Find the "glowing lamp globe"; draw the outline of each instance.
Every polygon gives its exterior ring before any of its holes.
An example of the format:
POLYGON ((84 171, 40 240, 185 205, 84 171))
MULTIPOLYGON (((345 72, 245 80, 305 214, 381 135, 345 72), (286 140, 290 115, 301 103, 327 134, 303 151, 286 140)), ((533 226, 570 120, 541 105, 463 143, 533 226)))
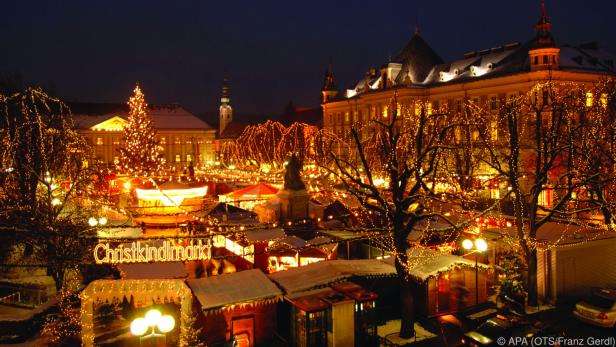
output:
POLYGON ((54 198, 51 202, 52 205, 55 206, 60 205, 61 203, 61 202, 58 198, 54 198))
POLYGON ((146 333, 149 327, 147 322, 146 319, 142 318, 137 318, 131 323, 130 328, 131 333, 136 336, 141 336, 146 333))
POLYGON ((480 238, 475 240, 475 247, 476 247, 478 251, 482 252, 487 250, 488 246, 485 240, 484 240, 480 238))
POLYGON ((96 226, 98 224, 98 220, 95 218, 94 217, 90 217, 88 220, 88 224, 92 227, 96 226))
POLYGON ((106 225, 108 221, 106 217, 101 217, 100 219, 99 217, 98 224, 102 225, 106 225))
POLYGON ((161 313, 159 310, 155 309, 151 309, 146 313, 145 318, 147 325, 151 326, 152 327, 157 326, 161 317, 161 313))
POLYGON ((169 315, 164 315, 159 319, 157 327, 163 333, 167 333, 174 329, 175 323, 175 321, 173 317, 169 315))
POLYGON ((473 246, 473 241, 469 239, 464 239, 462 243, 462 247, 467 250, 470 250, 473 246))

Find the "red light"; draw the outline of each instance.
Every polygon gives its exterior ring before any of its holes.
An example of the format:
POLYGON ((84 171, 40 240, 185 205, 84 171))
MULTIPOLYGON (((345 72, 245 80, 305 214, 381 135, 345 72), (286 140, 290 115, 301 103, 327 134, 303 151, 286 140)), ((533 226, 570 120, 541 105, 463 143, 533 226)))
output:
POLYGON ((598 316, 598 319, 602 319, 603 320, 608 319, 608 317, 606 313, 601 312, 598 316))

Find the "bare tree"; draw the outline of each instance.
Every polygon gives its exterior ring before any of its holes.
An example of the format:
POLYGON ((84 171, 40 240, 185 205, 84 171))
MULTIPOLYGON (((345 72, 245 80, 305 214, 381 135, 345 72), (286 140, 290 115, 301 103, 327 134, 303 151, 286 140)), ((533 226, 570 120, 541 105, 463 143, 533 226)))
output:
POLYGON ((455 218, 446 212, 462 205, 465 200, 474 199, 474 194, 462 191, 460 182, 455 176, 456 154, 463 155, 458 145, 454 140, 456 128, 467 128, 472 126, 461 118, 447 113, 431 112, 431 106, 424 102, 420 107, 411 109, 398 103, 397 97, 394 97, 383 117, 373 120, 364 126, 351 127, 348 142, 326 141, 330 161, 320 164, 342 183, 347 191, 357 199, 363 207, 381 217, 384 227, 383 232, 390 236, 389 249, 395 258, 395 266, 400 282, 402 317, 400 336, 406 338, 414 335, 414 302, 408 270, 414 266, 408 255, 410 248, 415 246, 408 241, 410 233, 415 230, 438 235, 440 239, 455 237, 458 232, 472 223, 471 219, 464 219, 461 213, 455 218), (425 223, 430 222, 445 222, 449 227, 438 229, 425 229, 425 223))
POLYGON ((65 270, 79 266, 88 253, 93 239, 86 237, 93 232, 87 221, 100 206, 101 198, 96 180, 101 184, 103 179, 101 174, 93 163, 85 164, 90 150, 84 139, 74 131, 69 109, 59 100, 49 97, 38 89, 29 89, 8 97, 0 97, 1 110, 0 137, 3 147, 0 157, 2 165, 0 199, 0 227, 3 240, 12 246, 24 247, 46 268, 55 281, 58 290, 63 286, 65 270))
POLYGON ((496 138, 482 137, 486 156, 483 161, 493 169, 496 178, 508 184, 511 190, 511 197, 517 239, 528 269, 526 288, 528 292, 528 304, 535 307, 538 303, 537 282, 537 262, 538 232, 547 222, 571 220, 581 211, 573 195, 583 184, 579 178, 574 162, 575 155, 574 140, 582 129, 576 118, 576 104, 579 100, 579 93, 577 89, 547 81, 536 85, 528 93, 502 101, 497 111, 478 112, 476 117, 486 124, 497 124, 500 133, 496 138))

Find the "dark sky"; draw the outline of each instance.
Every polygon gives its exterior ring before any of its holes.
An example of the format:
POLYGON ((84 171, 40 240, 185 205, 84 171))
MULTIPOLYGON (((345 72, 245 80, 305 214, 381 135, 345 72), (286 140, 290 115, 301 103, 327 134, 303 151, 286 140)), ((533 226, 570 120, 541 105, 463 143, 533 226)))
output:
MULTIPOLYGON (((318 106, 323 73, 331 56, 339 87, 347 87, 371 67, 378 67, 403 47, 414 31, 415 19, 419 19, 421 34, 444 59, 460 58, 464 52, 532 38, 534 25, 539 15, 539 0, 475 1, 448 0, 416 1, 339 1, 335 0, 285 1, 252 0, 240 1, 170 1, 166 0, 130 1, 1 1, 0 6, 0 31, 2 39, 0 54, 0 72, 20 72, 26 80, 45 85, 52 83, 60 96, 68 100, 112 102, 125 102, 135 82, 139 80, 149 103, 179 102, 195 113, 216 113, 220 95, 221 81, 226 72, 230 78, 232 104, 238 113, 280 113, 290 99, 297 105, 318 106)), ((610 51, 616 51, 616 32, 614 24, 615 0, 546 0, 556 38, 559 43, 577 43, 597 40, 610 51)))

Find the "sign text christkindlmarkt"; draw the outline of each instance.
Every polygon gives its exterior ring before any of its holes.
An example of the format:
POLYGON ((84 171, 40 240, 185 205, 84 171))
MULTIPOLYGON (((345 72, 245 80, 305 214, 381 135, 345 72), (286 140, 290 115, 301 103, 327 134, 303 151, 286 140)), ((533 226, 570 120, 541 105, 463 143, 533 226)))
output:
POLYGON ((205 260, 210 259, 211 250, 209 241, 193 240, 187 243, 181 241, 176 243, 166 240, 153 246, 151 243, 143 243, 140 241, 136 241, 129 244, 121 244, 116 247, 112 247, 109 243, 98 243, 94 249, 94 258, 97 264, 108 263, 114 264, 123 263, 163 262, 168 262, 198 260, 205 260))

